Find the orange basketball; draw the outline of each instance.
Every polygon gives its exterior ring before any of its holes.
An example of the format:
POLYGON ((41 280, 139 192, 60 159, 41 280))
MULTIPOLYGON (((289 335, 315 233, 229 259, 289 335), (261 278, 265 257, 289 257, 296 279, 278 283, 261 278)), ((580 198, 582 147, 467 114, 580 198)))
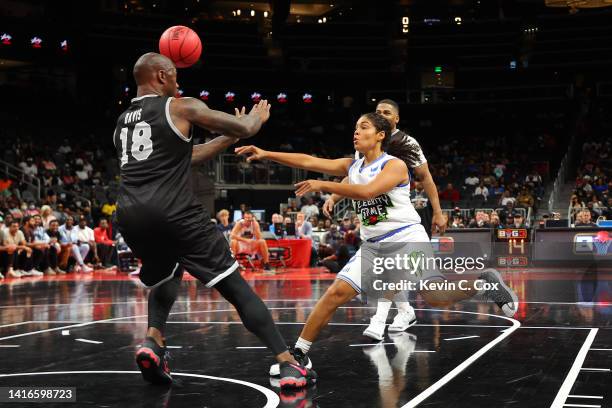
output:
POLYGON ((164 31, 159 41, 159 49, 161 54, 171 59, 178 68, 183 68, 188 67, 196 63, 199 59, 202 49, 202 44, 200 39, 196 32, 189 28, 184 26, 173 26, 164 31))

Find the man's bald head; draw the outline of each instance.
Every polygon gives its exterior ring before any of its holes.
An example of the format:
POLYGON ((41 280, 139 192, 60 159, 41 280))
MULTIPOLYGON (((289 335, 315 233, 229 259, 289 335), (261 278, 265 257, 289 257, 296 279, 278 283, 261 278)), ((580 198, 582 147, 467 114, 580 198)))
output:
POLYGON ((135 81, 139 88, 145 88, 147 92, 152 92, 169 96, 173 96, 177 94, 178 85, 176 82, 176 69, 174 63, 167 57, 157 53, 150 52, 142 55, 136 62, 133 69, 133 73, 135 81))

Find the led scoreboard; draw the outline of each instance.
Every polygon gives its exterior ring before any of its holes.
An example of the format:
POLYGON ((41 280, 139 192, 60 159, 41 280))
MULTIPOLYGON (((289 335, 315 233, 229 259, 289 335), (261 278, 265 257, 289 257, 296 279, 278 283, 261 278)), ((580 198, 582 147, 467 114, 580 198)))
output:
POLYGON ((523 228, 505 228, 496 230, 496 239, 495 252, 498 267, 513 268, 518 268, 527 267, 529 263, 529 237, 528 230, 523 228))

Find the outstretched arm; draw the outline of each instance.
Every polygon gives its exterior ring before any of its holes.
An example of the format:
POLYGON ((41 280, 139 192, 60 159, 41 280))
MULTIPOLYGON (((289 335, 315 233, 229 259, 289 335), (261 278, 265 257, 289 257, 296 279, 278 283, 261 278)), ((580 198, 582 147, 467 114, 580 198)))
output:
POLYGON ((191 164, 194 165, 199 165, 211 159, 221 152, 225 150, 230 146, 237 142, 240 139, 226 136, 219 136, 206 143, 195 145, 193 146, 191 164))
POLYGON ((398 185, 408 181, 408 172, 406 164, 400 160, 395 159, 387 162, 382 171, 368 184, 347 184, 334 182, 315 180, 308 180, 296 184, 296 195, 300 196, 312 191, 324 191, 357 200, 368 200, 390 191, 398 185))
POLYGON ((191 124, 207 129, 211 131, 239 138, 247 138, 256 134, 264 123, 268 120, 270 107, 266 100, 262 100, 258 104, 254 106, 248 114, 238 117, 233 116, 224 112, 214 110, 209 108, 206 104, 199 100, 194 98, 181 98, 179 99, 173 99, 170 104, 170 114, 173 122, 183 135, 188 135, 191 124))
POLYGON ((348 174, 348 170, 354 160, 348 158, 336 159, 323 159, 304 154, 296 153, 288 153, 267 151, 254 146, 243 146, 235 149, 236 154, 247 156, 247 161, 260 160, 270 160, 290 167, 303 169, 332 175, 343 176, 348 174))

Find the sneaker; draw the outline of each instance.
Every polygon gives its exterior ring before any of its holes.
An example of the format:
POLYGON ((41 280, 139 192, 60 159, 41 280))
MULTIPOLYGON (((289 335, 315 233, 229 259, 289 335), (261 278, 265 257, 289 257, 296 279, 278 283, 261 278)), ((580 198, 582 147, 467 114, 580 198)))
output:
POLYGON ((25 277, 32 276, 31 273, 31 271, 20 270, 19 272, 21 276, 21 277, 25 277))
POLYGON ((44 276, 44 273, 38 270, 34 269, 31 269, 33 270, 28 271, 28 276, 36 276, 34 277, 44 276))
POLYGON ((5 278, 3 274, 0 272, 0 279, 4 279, 5 278))
POLYGON ((23 275, 20 271, 14 270, 9 270, 6 275, 7 277, 18 278, 22 277, 23 275))
POLYGON ((44 272, 45 275, 53 276, 57 274, 56 273, 51 267, 48 267, 44 272))
POLYGON ((369 326, 364 330, 363 335, 375 340, 380 341, 384 339, 384 335, 386 324, 385 320, 379 319, 374 316, 371 318, 371 322, 369 326))
POLYGON ((480 294, 481 294, 486 298, 494 301, 507 317, 513 317, 518 310, 519 304, 518 297, 513 290, 508 287, 504 282, 501 276, 497 270, 491 268, 484 271, 479 278, 487 283, 496 284, 497 288, 495 289, 483 289, 480 294))
POLYGON ((391 324, 388 329, 389 332, 402 332, 406 330, 410 327, 416 324, 416 316, 413 308, 411 306, 408 311, 399 311, 391 324))
POLYGON ((57 267, 53 270, 58 274, 66 274, 66 271, 65 271, 58 267, 57 267))
POLYGON ((81 267, 81 271, 84 273, 91 273, 95 270, 90 267, 86 265, 84 265, 81 267))
POLYGON ((316 372, 301 365, 296 365, 288 362, 280 363, 280 378, 279 385, 281 389, 296 388, 302 388, 316 383, 317 377, 316 372))
POLYGON ((168 385, 172 384, 172 379, 168 362, 169 358, 169 354, 166 349, 166 347, 160 347, 153 338, 147 337, 136 353, 135 359, 145 381, 159 385, 168 385))
MULTIPOLYGON (((294 357, 298 363, 308 369, 312 369, 313 365, 311 359, 299 349, 290 349, 289 351, 294 357)), ((276 377, 280 375, 280 364, 276 363, 271 366, 269 370, 269 376, 276 377)))

